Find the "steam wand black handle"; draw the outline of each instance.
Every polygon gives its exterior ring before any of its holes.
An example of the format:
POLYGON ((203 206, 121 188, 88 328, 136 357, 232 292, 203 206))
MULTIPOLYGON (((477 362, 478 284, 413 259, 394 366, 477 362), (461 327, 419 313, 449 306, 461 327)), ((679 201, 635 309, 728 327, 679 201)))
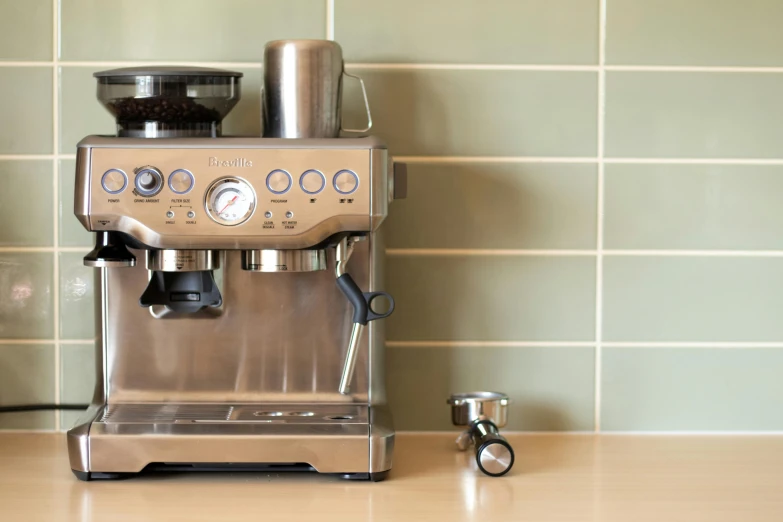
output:
POLYGON ((385 292, 362 292, 349 273, 344 273, 337 278, 337 285, 353 307, 353 314, 352 319, 353 325, 349 345, 344 364, 339 387, 339 392, 344 395, 349 393, 358 354, 358 346, 364 326, 370 321, 387 317, 394 311, 395 304, 391 295, 385 292), (377 313, 372 310, 372 301, 379 297, 385 297, 389 302, 389 309, 383 313, 377 313))
POLYGON ((385 292, 362 292, 349 273, 345 273, 337 278, 337 285, 353 307, 353 311, 352 322, 365 325, 370 321, 388 317, 394 310, 395 302, 391 295, 385 292), (371 305, 372 301, 379 297, 385 297, 389 302, 389 309, 384 313, 377 313, 373 311, 371 305))

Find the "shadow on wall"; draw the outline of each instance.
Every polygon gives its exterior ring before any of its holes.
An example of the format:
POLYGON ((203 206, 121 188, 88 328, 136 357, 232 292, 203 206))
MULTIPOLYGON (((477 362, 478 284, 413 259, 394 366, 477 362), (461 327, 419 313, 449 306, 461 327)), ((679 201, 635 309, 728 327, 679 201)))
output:
MULTIPOLYGON (((408 155, 413 150, 426 149, 429 142, 449 143, 451 132, 448 113, 438 94, 438 86, 428 76, 419 71, 389 71, 366 69, 356 69, 349 66, 346 70, 364 80, 368 95, 373 121, 371 134, 379 136, 388 144, 391 155, 408 155), (423 114, 427 114, 427 122, 423 123, 417 119, 423 114), (404 114, 410 117, 399 117, 404 114)), ((353 78, 343 77, 343 128, 364 128, 367 122, 367 118, 359 82, 353 78)))

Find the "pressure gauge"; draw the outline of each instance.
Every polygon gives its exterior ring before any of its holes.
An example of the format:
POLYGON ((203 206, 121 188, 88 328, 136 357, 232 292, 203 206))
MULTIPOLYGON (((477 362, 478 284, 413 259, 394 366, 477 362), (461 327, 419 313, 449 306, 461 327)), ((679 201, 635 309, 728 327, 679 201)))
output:
POLYGON ((225 177, 215 181, 207 188, 205 203, 207 213, 213 220, 222 225, 233 226, 243 223, 251 217, 255 209, 256 203, 256 197, 253 189, 244 179, 233 177, 225 177))

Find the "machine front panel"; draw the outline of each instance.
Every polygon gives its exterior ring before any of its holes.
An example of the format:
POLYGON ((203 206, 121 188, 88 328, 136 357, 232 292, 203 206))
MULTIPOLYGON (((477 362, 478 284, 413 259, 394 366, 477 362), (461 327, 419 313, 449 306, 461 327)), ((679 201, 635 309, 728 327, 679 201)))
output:
POLYGON ((203 242, 211 238, 235 238, 240 243, 254 237, 267 238, 324 237, 343 230, 366 231, 370 229, 371 197, 373 186, 370 149, 286 149, 264 148, 251 149, 191 148, 92 148, 89 169, 89 225, 92 230, 110 230, 127 232, 143 242, 159 247, 168 245, 171 240, 183 246, 189 239, 203 242))

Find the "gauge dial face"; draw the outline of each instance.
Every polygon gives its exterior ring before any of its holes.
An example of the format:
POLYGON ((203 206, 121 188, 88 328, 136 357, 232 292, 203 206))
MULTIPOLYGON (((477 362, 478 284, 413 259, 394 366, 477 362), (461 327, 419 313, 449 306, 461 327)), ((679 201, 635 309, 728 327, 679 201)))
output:
POLYGON ((251 186, 245 181, 239 178, 227 177, 216 180, 207 190, 205 204, 208 215, 217 223, 228 226, 234 226, 245 222, 252 216, 256 205, 256 196, 251 186))

